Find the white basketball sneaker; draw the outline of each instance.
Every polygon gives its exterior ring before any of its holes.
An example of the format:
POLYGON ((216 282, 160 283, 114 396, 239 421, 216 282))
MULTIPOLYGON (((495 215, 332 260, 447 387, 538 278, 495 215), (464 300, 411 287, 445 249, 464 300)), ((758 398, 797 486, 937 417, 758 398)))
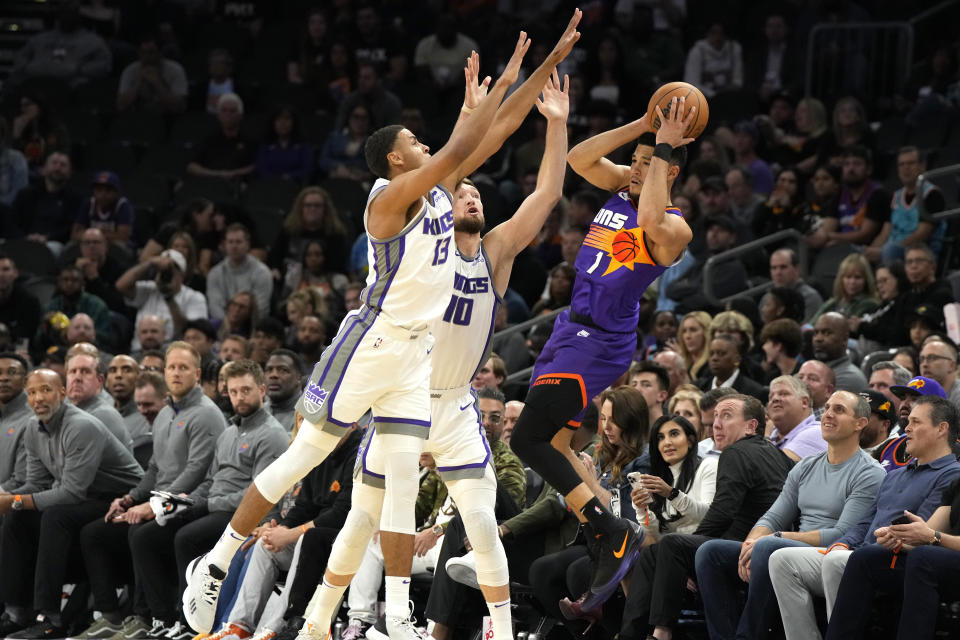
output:
POLYGON ((211 632, 214 622, 219 595, 223 580, 226 576, 226 572, 207 562, 205 554, 190 562, 186 571, 187 586, 182 599, 184 616, 187 622, 197 633, 206 634, 211 632))

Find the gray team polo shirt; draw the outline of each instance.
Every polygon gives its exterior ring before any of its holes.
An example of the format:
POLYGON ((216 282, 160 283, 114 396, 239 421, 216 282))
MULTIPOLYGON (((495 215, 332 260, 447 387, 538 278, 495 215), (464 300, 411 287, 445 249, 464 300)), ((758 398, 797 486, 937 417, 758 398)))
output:
POLYGON ((256 475, 282 454, 288 447, 290 436, 277 421, 265 408, 261 407, 249 416, 239 419, 235 416, 217 442, 216 453, 205 482, 190 496, 206 500, 209 511, 233 511, 239 504, 243 495, 256 475))
POLYGON ((136 444, 138 440, 145 436, 150 436, 152 427, 138 409, 135 402, 132 398, 127 404, 119 408, 118 411, 123 419, 128 432, 133 442, 136 444))
POLYGON ((75 406, 92 415, 102 422, 106 427, 118 440, 123 446, 132 451, 132 440, 122 416, 112 405, 112 398, 108 396, 109 400, 105 400, 102 395, 97 394, 75 406))
POLYGON ((164 490, 175 494, 192 492, 203 482, 214 456, 217 439, 225 429, 226 422, 219 408, 197 386, 178 402, 168 397, 166 406, 158 413, 153 425, 153 454, 141 483, 129 493, 136 502, 148 500, 151 490, 164 490))
POLYGON ((26 430, 24 438, 27 454, 27 479, 24 485, 10 492, 31 495, 38 511, 60 504, 77 504, 94 498, 105 499, 123 496, 141 479, 142 471, 132 454, 107 429, 100 420, 73 405, 62 404, 47 423, 37 420, 36 426, 26 430))
POLYGON ((5 491, 10 488, 25 484, 27 464, 24 440, 24 434, 27 429, 34 428, 37 421, 34 413, 27 402, 26 392, 21 391, 18 395, 0 407, 0 487, 5 491))

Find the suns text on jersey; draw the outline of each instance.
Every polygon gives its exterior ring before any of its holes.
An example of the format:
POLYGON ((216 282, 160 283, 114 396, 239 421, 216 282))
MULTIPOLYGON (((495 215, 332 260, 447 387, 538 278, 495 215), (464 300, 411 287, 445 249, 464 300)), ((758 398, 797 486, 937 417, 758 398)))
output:
POLYGON ((602 225, 615 230, 622 229, 629 216, 624 214, 615 212, 605 208, 601 208, 595 217, 593 221, 594 224, 602 225))

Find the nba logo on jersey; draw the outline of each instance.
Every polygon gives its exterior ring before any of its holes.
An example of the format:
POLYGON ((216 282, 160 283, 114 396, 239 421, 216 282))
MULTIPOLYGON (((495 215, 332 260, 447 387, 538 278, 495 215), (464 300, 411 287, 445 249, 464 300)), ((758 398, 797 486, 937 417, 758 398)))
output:
POLYGON ((372 347, 374 349, 378 349, 381 345, 383 341, 382 338, 378 337, 374 343, 372 347))
POLYGON ((327 395, 327 391, 312 383, 309 383, 305 389, 303 398, 306 405, 313 411, 319 411, 326 399, 327 395))

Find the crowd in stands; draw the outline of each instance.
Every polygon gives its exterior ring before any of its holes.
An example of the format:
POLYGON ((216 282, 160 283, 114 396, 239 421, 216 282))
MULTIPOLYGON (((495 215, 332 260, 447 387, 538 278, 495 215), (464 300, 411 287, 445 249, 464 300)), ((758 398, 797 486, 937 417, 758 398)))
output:
MULTIPOLYGON (((916 70, 876 105, 852 95, 804 95, 803 66, 813 25, 904 19, 900 3, 744 2, 731 11, 693 0, 624 0, 590 5, 580 25, 583 37, 559 71, 570 75, 570 145, 640 116, 652 91, 667 80, 691 81, 717 104, 707 134, 694 142, 671 197, 694 232, 689 248, 641 299, 635 364, 595 400, 573 441, 593 490, 616 514, 645 528, 646 544, 624 589, 600 605, 587 600, 594 549, 556 491, 523 466, 509 445, 533 363, 553 329, 550 313, 570 305, 576 254, 606 197, 569 170, 562 198, 532 245, 519 254, 495 329, 546 316, 523 331, 499 332, 473 383, 498 478, 497 516, 514 583, 529 597, 515 599, 519 629, 546 617, 552 637, 667 638, 684 633, 720 638, 856 638, 896 631, 898 638, 933 638, 940 603, 960 595, 960 481, 958 349, 947 328, 960 321, 955 223, 933 217, 957 204, 957 183, 917 182, 922 172, 960 160, 960 79, 956 41, 917 38, 916 70), (723 262, 711 258, 786 229, 794 232, 723 262), (921 135, 936 120, 945 136, 931 141, 921 135)), ((461 69, 471 50, 479 51, 483 75, 500 72, 521 26, 534 38, 521 77, 541 62, 572 3, 475 2, 436 7, 394 2, 171 2, 51 4, 48 28, 26 40, 0 93, 0 598, 0 639, 189 640, 194 636, 179 613, 186 563, 212 546, 252 478, 284 450, 299 426, 294 406, 310 369, 347 314, 360 308, 368 264, 362 213, 372 178, 362 151, 371 131, 400 122, 435 151, 444 143, 463 99, 461 69), (61 585, 75 584, 75 595, 61 611, 61 585)), ((366 424, 357 424, 334 453, 290 492, 237 555, 217 618, 225 625, 211 640, 294 638, 349 507, 356 451, 366 424)), ((464 527, 428 455, 424 455, 417 509, 415 606, 436 640, 469 637, 484 614, 464 527)), ((535 187, 546 127, 533 117, 475 175, 489 228, 508 217, 535 187)), ((384 555, 374 541, 341 609, 345 640, 376 634, 384 555)), ((629 165, 630 147, 609 157, 629 165)))

